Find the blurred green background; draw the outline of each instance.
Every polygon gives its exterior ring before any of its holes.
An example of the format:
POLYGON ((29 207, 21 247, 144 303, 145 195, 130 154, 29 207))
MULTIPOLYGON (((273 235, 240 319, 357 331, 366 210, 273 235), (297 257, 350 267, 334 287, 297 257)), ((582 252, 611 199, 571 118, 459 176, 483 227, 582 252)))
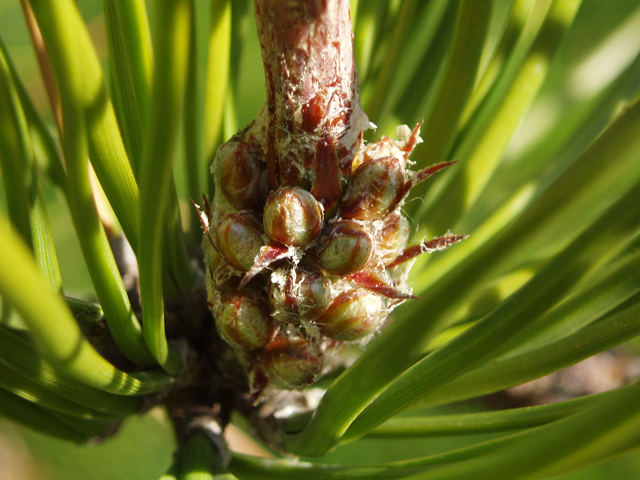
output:
MULTIPOLYGON (((581 101, 588 92, 615 75, 631 61, 640 44, 640 10, 638 0, 584 0, 575 23, 561 47, 543 90, 522 126, 507 155, 513 157, 534 146, 536 137, 549 129, 560 128, 580 109, 581 101)), ((174 445, 173 435, 161 411, 154 411, 142 417, 129 419, 115 436, 102 444, 78 446, 72 443, 54 440, 21 428, 7 420, 0 419, 0 480, 50 479, 151 480, 159 478, 169 465, 174 445)), ((398 449, 399 442, 388 443, 382 440, 365 440, 341 447, 320 461, 328 463, 363 464, 407 458, 442 451, 488 438, 489 437, 453 437, 408 441, 398 449)), ((92 299, 89 276, 81 258, 80 251, 66 206, 49 185, 44 185, 52 229, 67 294, 81 298, 92 299)), ((35 58, 18 0, 0 0, 0 34, 12 53, 12 57, 38 109, 51 124, 51 118, 35 58)), ((237 85, 238 125, 243 128, 254 116, 264 99, 262 67, 254 25, 248 21, 240 25, 247 41, 239 51, 240 67, 237 85)), ((558 477, 564 480, 593 479, 625 479, 640 478, 640 454, 633 453, 581 472, 558 477)), ((99 54, 106 60, 106 43, 101 0, 78 0, 79 5, 99 54)), ((200 47, 204 44, 209 15, 209 0, 196 0, 200 47)), ((178 159, 175 171, 178 190, 182 197, 186 196, 186 183, 178 159)), ((506 0, 498 0, 495 8, 505 11, 506 0)), ((482 408, 481 404, 462 406, 465 410, 482 408)), ((0 181, 0 204, 5 202, 0 181)), ((206 59, 202 47, 199 53, 201 62, 206 59)))

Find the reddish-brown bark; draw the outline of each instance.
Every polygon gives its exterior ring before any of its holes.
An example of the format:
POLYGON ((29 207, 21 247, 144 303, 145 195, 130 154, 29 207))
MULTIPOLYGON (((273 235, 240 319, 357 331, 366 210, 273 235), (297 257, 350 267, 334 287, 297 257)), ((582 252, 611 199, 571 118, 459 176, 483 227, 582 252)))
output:
POLYGON ((265 72, 267 96, 266 108, 267 138, 266 153, 268 176, 272 188, 284 185, 299 185, 310 190, 329 212, 336 204, 341 193, 340 183, 349 175, 353 158, 361 146, 363 131, 370 126, 360 106, 358 83, 353 54, 349 0, 311 0, 307 1, 255 0, 256 18, 265 72))

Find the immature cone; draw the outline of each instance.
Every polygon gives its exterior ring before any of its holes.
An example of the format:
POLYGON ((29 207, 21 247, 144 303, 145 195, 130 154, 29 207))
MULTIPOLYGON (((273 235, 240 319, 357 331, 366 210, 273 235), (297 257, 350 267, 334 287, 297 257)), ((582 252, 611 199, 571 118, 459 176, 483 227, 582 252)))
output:
POLYGON ((304 321, 312 321, 318 318, 329 306, 332 300, 331 281, 320 272, 314 269, 302 268, 292 268, 286 274, 278 270, 271 275, 270 300, 272 308, 272 316, 281 322, 286 324, 293 323, 298 324, 304 321))
POLYGON ((255 258, 258 254, 263 243, 262 237, 260 229, 260 225, 250 212, 245 212, 236 213, 230 214, 222 218, 217 227, 217 238, 219 250, 224 258, 231 266, 240 271, 246 271, 250 269, 254 262, 255 258))
POLYGON ((373 256, 375 247, 373 238, 366 228, 357 223, 345 220, 333 224, 327 227, 319 240, 315 251, 315 255, 321 268, 331 275, 344 276, 354 273, 364 268, 373 256))
POLYGON ((380 257, 385 266, 394 261, 405 249, 409 238, 410 230, 409 223, 407 219, 399 213, 394 213, 386 217, 377 237, 377 246, 380 257))
POLYGON ((353 341, 362 339, 374 333, 379 327, 385 316, 384 303, 381 296, 363 289, 357 289, 344 292, 337 296, 329 308, 317 321, 322 334, 334 340, 343 341, 353 341))
POLYGON ((406 281, 411 259, 419 254, 443 248, 464 238, 450 235, 406 248, 410 226, 400 209, 411 187, 450 164, 441 164, 415 172, 407 171, 407 158, 420 140, 419 125, 411 131, 407 126, 398 127, 396 142, 387 137, 364 146, 363 131, 372 126, 361 108, 352 48, 348 0, 316 0, 285 2, 278 0, 254 0, 267 86, 267 102, 253 122, 219 148, 212 166, 216 189, 212 205, 206 212, 209 232, 203 243, 209 271, 207 276, 209 300, 220 335, 235 347, 252 380, 253 398, 260 399, 274 389, 300 388, 312 382, 335 361, 323 362, 339 353, 345 342, 364 342, 378 330, 391 310, 412 296, 406 281), (263 344, 268 335, 276 335, 267 345, 263 344), (269 301, 255 301, 264 295, 269 301))
POLYGON ((221 184, 222 190, 229 203, 238 210, 249 210, 260 211, 269 191, 267 182, 266 173, 261 146, 254 143, 244 142, 236 145, 233 149, 222 161, 220 167, 221 173, 224 180, 221 184))
POLYGON ((283 337, 275 339, 264 351, 261 357, 263 371, 271 381, 274 387, 283 388, 300 388, 312 383, 318 377, 322 370, 322 357, 307 340, 300 337, 283 337))
POLYGON ((402 199, 405 180, 405 171, 399 160, 391 156, 366 160, 352 174, 349 185, 341 202, 341 217, 361 220, 375 220, 383 217, 395 208, 402 199))
POLYGON ((216 326, 220 335, 226 342, 235 347, 253 350, 264 348, 271 340, 277 331, 277 325, 271 317, 265 304, 254 297, 239 293, 224 295, 216 315, 216 326))
POLYGON ((271 193, 264 208, 264 225, 265 231, 269 237, 278 242, 288 246, 301 247, 308 245, 319 235, 322 229, 323 217, 323 210, 321 204, 307 191, 298 187, 285 187, 271 193))

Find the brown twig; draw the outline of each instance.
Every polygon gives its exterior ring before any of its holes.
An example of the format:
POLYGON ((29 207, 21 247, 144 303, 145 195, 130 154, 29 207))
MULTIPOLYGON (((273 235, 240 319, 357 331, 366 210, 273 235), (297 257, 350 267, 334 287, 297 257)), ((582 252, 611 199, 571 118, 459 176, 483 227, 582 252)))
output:
POLYGON ((303 2, 289 2, 282 0, 255 0, 257 26, 265 72, 267 95, 266 110, 267 134, 266 157, 270 188, 285 185, 304 185, 324 204, 325 211, 329 211, 336 205, 341 192, 340 183, 350 172, 354 156, 361 146, 363 131, 371 126, 360 105, 358 82, 353 55, 351 23, 348 0, 311 0, 303 2))

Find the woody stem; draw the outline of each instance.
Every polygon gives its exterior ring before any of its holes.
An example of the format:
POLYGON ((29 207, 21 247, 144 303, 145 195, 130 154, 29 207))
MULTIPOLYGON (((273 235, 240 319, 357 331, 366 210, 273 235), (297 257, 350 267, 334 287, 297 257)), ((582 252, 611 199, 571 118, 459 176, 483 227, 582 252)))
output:
POLYGON ((348 0, 312 0, 301 2, 288 2, 284 0, 255 0, 255 11, 266 80, 267 99, 265 112, 267 135, 266 156, 270 186, 299 185, 309 189, 328 211, 335 206, 341 192, 340 183, 349 173, 354 156, 361 147, 363 131, 369 127, 369 123, 361 108, 358 83, 353 54, 351 23, 348 0))

